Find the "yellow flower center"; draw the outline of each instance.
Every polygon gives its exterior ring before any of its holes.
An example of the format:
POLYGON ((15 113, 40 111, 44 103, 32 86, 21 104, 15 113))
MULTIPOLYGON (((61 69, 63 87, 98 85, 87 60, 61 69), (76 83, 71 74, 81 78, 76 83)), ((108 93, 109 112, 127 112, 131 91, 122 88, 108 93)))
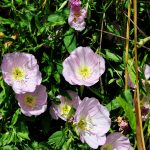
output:
POLYGON ((105 144, 102 149, 103 150, 113 150, 112 147, 112 145, 110 144, 105 144))
POLYGON ((34 107, 36 103, 36 98, 34 96, 30 95, 26 95, 24 99, 25 104, 29 107, 34 107))
POLYGON ((83 131, 86 130, 87 124, 85 119, 80 119, 80 121, 78 123, 78 128, 83 131))
POLYGON ((25 73, 23 69, 19 68, 14 68, 12 71, 12 76, 14 80, 19 81, 23 79, 24 79, 25 75, 25 73))
POLYGON ((71 109, 71 106, 66 104, 64 104, 61 109, 62 116, 66 117, 66 119, 71 109))
POLYGON ((88 78, 88 76, 89 78, 92 72, 91 68, 86 66, 83 66, 85 67, 81 67, 79 70, 79 73, 83 78, 84 79, 88 78))

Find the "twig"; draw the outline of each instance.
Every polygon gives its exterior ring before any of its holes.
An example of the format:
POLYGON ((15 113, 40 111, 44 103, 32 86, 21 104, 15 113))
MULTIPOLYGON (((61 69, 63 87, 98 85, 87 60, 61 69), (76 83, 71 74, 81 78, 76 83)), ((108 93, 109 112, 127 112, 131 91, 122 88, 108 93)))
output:
POLYGON ((103 31, 102 33, 103 29, 103 25, 105 16, 105 12, 103 12, 102 23, 101 22, 101 27, 100 40, 100 51, 101 49, 102 39, 102 35, 103 31))
MULTIPOLYGON (((106 30, 102 30, 96 29, 98 31, 102 31, 104 33, 109 34, 116 37, 126 40, 127 38, 126 38, 122 36, 117 35, 113 33, 105 31, 106 30)), ((147 47, 143 45, 143 46, 140 47, 147 49, 149 52, 150 50, 150 48, 147 47)), ((129 39, 128 39, 129 41, 133 41, 129 39)))
POLYGON ((133 0, 134 14, 134 48, 135 58, 135 62, 136 78, 136 89, 134 95, 135 113, 136 111, 136 134, 137 144, 138 150, 145 150, 145 145, 143 133, 142 126, 141 112, 140 105, 140 95, 139 90, 138 75, 138 66, 137 51, 137 0, 133 0))
MULTIPOLYGON (((109 34, 113 36, 115 36, 122 39, 126 40, 126 38, 122 36, 117 35, 113 33, 105 31, 106 30, 102 30, 96 29, 97 31, 101 31, 101 32, 109 34)), ((127 39, 130 41, 133 41, 129 39, 127 39)))
MULTIPOLYGON (((101 25, 100 38, 100 49, 101 51, 102 40, 103 31, 102 33, 103 30, 103 25, 105 16, 105 12, 103 12, 102 20, 101 25)), ((100 80, 98 81, 100 81, 101 93, 101 95, 104 91, 103 85, 101 77, 100 76, 100 80)), ((98 52, 98 48, 96 52, 97 54, 98 52)))
MULTIPOLYGON (((145 37, 147 37, 147 36, 138 26, 134 24, 134 21, 132 21, 131 17, 130 20, 133 24, 134 25, 135 25, 139 32, 145 37)), ((128 18, 128 16, 124 13, 126 12, 123 12, 126 17, 128 18)))

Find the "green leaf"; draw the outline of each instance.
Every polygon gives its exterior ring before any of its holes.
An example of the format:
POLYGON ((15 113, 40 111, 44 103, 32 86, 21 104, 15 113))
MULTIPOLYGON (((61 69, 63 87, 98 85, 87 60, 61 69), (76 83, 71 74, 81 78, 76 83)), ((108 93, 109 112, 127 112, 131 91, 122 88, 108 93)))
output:
POLYGON ((120 105, 117 99, 113 99, 111 102, 106 105, 106 106, 109 111, 114 110, 120 107, 120 105))
POLYGON ((58 148, 62 146, 65 141, 65 135, 63 131, 58 131, 54 133, 49 137, 48 142, 49 144, 53 144, 58 148))
POLYGON ((116 82, 118 86, 123 87, 123 83, 124 84, 121 78, 119 79, 117 79, 116 82))
POLYGON ((116 29, 114 29, 116 28, 112 25, 107 24, 107 29, 111 32, 117 35, 120 35, 119 31, 116 29))
POLYGON ((53 26, 57 26, 65 24, 65 18, 60 14, 53 14, 49 16, 48 15, 48 20, 50 25, 53 26))
POLYGON ((16 2, 20 5, 21 5, 23 1, 21 0, 16 0, 16 2))
POLYGON ((134 65, 134 61, 130 59, 129 61, 128 59, 128 65, 127 65, 130 79, 135 86, 136 82, 136 75, 134 65))
MULTIPOLYGON (((39 31, 42 26, 40 22, 38 17, 40 16, 37 15, 33 17, 36 17, 34 18, 35 20, 35 24, 38 29, 39 31)), ((39 13, 38 12, 38 14, 39 14, 39 13)))
POLYGON ((0 79, 1 80, 0 83, 0 89, 2 89, 0 92, 0 104, 2 104, 6 97, 5 87, 4 84, 3 80, 0 79))
POLYGON ((62 150, 72 150, 71 145, 72 139, 71 137, 68 141, 63 144, 62 150))
POLYGON ((120 96, 115 99, 119 102, 119 103, 121 107, 122 107, 125 112, 127 118, 128 118, 130 126, 134 132, 135 134, 136 130, 136 122, 135 113, 133 111, 133 106, 129 105, 126 101, 125 99, 124 99, 120 96))
POLYGON ((14 125, 15 125, 18 119, 18 117, 20 114, 20 109, 17 109, 13 116, 12 121, 11 119, 11 124, 14 125))
POLYGON ((16 137, 16 131, 13 129, 10 133, 8 141, 7 139, 7 144, 11 143, 12 142, 17 142, 15 141, 16 137))
POLYGON ((54 75, 54 77, 57 83, 60 83, 60 74, 57 72, 55 72, 54 75))
POLYGON ((68 30, 65 34, 65 36, 63 40, 66 48, 69 53, 71 53, 76 47, 76 38, 74 32, 74 31, 75 30, 72 29, 68 30))
POLYGON ((23 123, 25 122, 20 122, 20 124, 17 129, 17 136, 23 140, 24 139, 30 140, 29 136, 29 132, 27 126, 23 123))
POLYGON ((22 137, 20 138, 30 140, 29 135, 28 137, 28 133, 22 132, 17 132, 17 136, 22 137))
POLYGON ((44 71, 46 75, 44 79, 43 77, 43 82, 44 82, 48 81, 51 75, 52 71, 52 66, 45 66, 43 69, 43 73, 44 71))
POLYGON ((14 20, 10 19, 7 19, 0 17, 0 24, 10 24, 12 27, 15 23, 14 20))
POLYGON ((109 84, 113 83, 116 79, 110 79, 108 83, 109 84))
POLYGON ((0 146, 3 145, 4 146, 11 143, 12 141, 16 142, 14 141, 15 137, 15 132, 16 131, 12 130, 8 132, 6 132, 6 133, 2 135, 0 142, 0 146))
POLYGON ((107 49, 106 50, 106 58, 112 61, 117 62, 122 62, 122 58, 118 55, 111 52, 107 49))
POLYGON ((125 90, 125 91, 122 96, 123 98, 124 96, 124 98, 129 105, 130 103, 131 107, 133 104, 133 100, 132 95, 130 91, 131 90, 125 90))
POLYGON ((58 10, 59 11, 63 8, 64 8, 68 1, 67 0, 63 2, 58 10))
POLYGON ((61 74, 62 74, 63 66, 62 68, 62 63, 58 63, 60 64, 57 64, 57 67, 56 65, 58 73, 61 74))
MULTIPOLYGON (((45 142, 41 142, 39 143, 35 141, 32 143, 32 145, 33 149, 36 150, 50 150, 50 146, 45 142)), ((28 150, 27 148, 26 150, 28 150)))
POLYGON ((18 148, 13 145, 5 145, 7 146, 3 146, 2 149, 3 150, 20 150, 18 148))

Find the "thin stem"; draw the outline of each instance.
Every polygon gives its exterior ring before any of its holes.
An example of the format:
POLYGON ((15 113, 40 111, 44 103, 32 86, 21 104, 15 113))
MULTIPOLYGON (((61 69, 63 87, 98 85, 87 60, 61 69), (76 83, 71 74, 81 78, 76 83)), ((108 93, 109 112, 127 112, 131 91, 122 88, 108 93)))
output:
POLYGON ((99 53, 99 50, 101 50, 102 40, 103 29, 103 25, 105 16, 105 12, 103 12, 102 20, 101 25, 101 29, 99 30, 100 32, 100 46, 99 47, 101 48, 97 49, 96 53, 99 53))
POLYGON ((80 88, 80 96, 82 97, 83 96, 84 86, 85 85, 81 85, 80 88))
MULTIPOLYGON (((103 25, 105 16, 105 12, 103 12, 102 20, 101 25, 100 39, 100 46, 99 50, 101 51, 102 40, 103 32, 102 33, 103 29, 103 25)), ((102 78, 100 76, 100 80, 99 78, 100 82, 101 94, 105 93, 104 92, 103 83, 102 82, 102 78)), ((97 48, 97 52, 98 54, 98 50, 97 48)))
MULTIPOLYGON (((122 36, 120 36, 110 32, 108 32, 104 30, 103 31, 102 30, 96 29, 97 31, 102 31, 102 32, 108 34, 109 34, 116 37, 126 40, 126 38, 122 36)), ((141 47, 147 49, 149 52, 150 50, 150 48, 147 47, 143 45, 141 45, 141 47)), ((137 42, 137 47, 139 44, 139 42, 137 42)), ((133 41, 129 39, 127 39, 130 41, 133 41)), ((131 19, 130 20, 131 22, 131 19)))
POLYGON ((146 150, 145 148, 144 135, 143 137, 142 122, 141 116, 140 101, 139 85, 138 80, 138 66, 137 51, 137 1, 135 0, 133 0, 134 14, 134 48, 135 58, 135 62, 136 78, 136 89, 134 95, 135 113, 136 111, 136 132, 137 144, 138 150, 146 150))
MULTIPOLYGON (((136 27, 141 34, 145 37, 147 36, 138 26, 133 23, 135 22, 131 20, 133 19, 130 19, 131 23, 136 26, 136 27)), ((123 12, 126 17, 128 17, 125 12, 123 12)))
MULTIPOLYGON (((116 37, 126 40, 126 38, 122 36, 117 35, 111 32, 108 32, 104 30, 95 29, 98 31, 102 31, 104 33, 109 34, 116 37)), ((131 41, 133 40, 127 39, 130 41, 131 41)))
POLYGON ((127 22, 126 37, 126 45, 125 60, 125 90, 129 89, 128 88, 128 67, 127 69, 128 61, 128 56, 129 42, 129 38, 130 24, 131 9, 131 0, 129 0, 128 3, 128 17, 127 22))
POLYGON ((150 36, 148 37, 147 37, 143 39, 140 40, 137 44, 137 48, 141 48, 144 44, 150 41, 150 36))
POLYGON ((101 49, 102 41, 102 37, 103 25, 105 16, 105 12, 103 12, 102 22, 101 23, 101 27, 100 40, 100 51, 101 49))

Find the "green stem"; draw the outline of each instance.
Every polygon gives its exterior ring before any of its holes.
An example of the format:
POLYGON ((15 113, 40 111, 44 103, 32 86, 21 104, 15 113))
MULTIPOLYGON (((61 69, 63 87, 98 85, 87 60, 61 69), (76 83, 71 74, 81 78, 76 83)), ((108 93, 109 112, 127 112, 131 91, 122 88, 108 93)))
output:
POLYGON ((81 97, 82 97, 84 89, 84 85, 81 85, 80 88, 80 93, 81 97))

